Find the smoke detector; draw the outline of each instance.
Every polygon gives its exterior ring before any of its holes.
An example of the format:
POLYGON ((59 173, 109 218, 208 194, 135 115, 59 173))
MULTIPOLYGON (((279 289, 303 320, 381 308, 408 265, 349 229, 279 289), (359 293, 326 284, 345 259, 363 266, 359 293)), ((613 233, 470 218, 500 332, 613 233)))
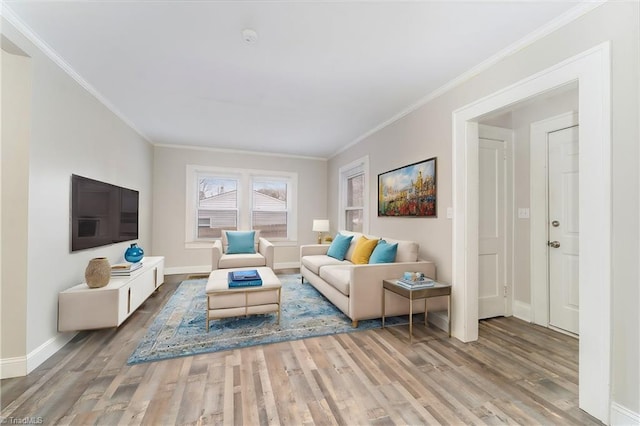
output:
POLYGON ((256 31, 252 29, 245 29, 243 30, 242 31, 242 37, 244 41, 248 44, 254 44, 257 40, 258 39, 258 35, 256 31))

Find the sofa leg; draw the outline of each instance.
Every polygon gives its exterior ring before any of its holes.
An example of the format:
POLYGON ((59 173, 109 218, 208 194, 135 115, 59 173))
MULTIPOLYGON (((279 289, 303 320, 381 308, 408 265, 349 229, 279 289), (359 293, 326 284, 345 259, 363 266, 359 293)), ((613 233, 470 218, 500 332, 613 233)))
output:
POLYGON ((304 276, 301 275, 301 284, 304 284, 304 276))
POLYGON ((353 328, 357 328, 358 326, 358 322, 359 321, 356 320, 352 321, 352 326, 353 328))

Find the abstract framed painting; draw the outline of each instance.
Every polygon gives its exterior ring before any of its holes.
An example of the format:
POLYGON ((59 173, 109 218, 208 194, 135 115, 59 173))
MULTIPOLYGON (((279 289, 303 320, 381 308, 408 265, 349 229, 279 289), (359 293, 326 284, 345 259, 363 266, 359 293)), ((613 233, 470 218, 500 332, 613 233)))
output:
POLYGON ((395 169, 378 175, 378 216, 383 217, 437 217, 436 157, 428 159, 395 169))

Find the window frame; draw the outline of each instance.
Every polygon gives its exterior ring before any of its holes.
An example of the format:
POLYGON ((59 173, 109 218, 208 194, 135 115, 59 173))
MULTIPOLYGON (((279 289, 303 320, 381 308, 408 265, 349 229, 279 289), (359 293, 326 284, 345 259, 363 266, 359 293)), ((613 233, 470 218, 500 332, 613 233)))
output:
POLYGON ((297 198, 298 174, 294 172, 230 168, 212 166, 186 165, 186 181, 185 248, 195 248, 210 247, 218 238, 198 238, 198 191, 199 179, 204 176, 233 179, 238 180, 237 193, 237 229, 252 230, 253 200, 252 202, 254 180, 270 181, 268 180, 287 182, 287 238, 268 238, 275 244, 286 245, 297 242, 297 198))
POLYGON ((339 168, 339 195, 338 218, 339 230, 346 230, 346 213, 350 210, 358 210, 348 205, 348 180, 353 177, 362 174, 363 176, 363 204, 362 208, 363 214, 363 220, 362 233, 369 233, 369 207, 370 203, 369 172, 369 157, 365 156, 339 168))
MULTIPOLYGON (((249 186, 250 194, 250 211, 249 222, 252 230, 253 225, 254 213, 256 211, 279 212, 286 212, 287 220, 287 236, 290 236, 293 231, 292 228, 292 221, 294 217, 293 210, 293 203, 290 201, 294 199, 293 191, 293 184, 290 176, 285 177, 281 176, 256 174, 251 174, 249 186), (256 210, 254 207, 254 193, 254 184, 257 182, 282 182, 286 184, 287 191, 286 198, 286 209, 282 210, 256 210)), ((269 241, 291 241, 291 238, 279 238, 269 237, 269 241)))
MULTIPOLYGON (((228 209, 228 211, 236 211, 236 227, 239 228, 240 224, 240 204, 243 193, 241 178, 242 176, 236 173, 210 173, 199 170, 195 172, 195 183, 198 193, 199 187, 199 182, 201 177, 213 177, 217 179, 224 179, 236 181, 236 205, 235 209, 228 209)), ((200 225, 198 213, 199 208, 199 197, 195 197, 193 216, 193 220, 197 223, 193 229, 192 234, 193 241, 212 241, 217 238, 206 238, 198 237, 198 234, 200 225)))

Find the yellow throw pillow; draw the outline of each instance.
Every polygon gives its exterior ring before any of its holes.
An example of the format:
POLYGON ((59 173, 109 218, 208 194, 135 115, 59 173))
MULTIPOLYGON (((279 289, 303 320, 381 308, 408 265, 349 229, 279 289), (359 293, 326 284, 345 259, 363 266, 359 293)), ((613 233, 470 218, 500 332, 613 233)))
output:
POLYGON ((369 259, 379 240, 377 239, 368 239, 362 235, 358 240, 355 246, 354 252, 352 256, 352 263, 357 264, 368 264, 369 259))

